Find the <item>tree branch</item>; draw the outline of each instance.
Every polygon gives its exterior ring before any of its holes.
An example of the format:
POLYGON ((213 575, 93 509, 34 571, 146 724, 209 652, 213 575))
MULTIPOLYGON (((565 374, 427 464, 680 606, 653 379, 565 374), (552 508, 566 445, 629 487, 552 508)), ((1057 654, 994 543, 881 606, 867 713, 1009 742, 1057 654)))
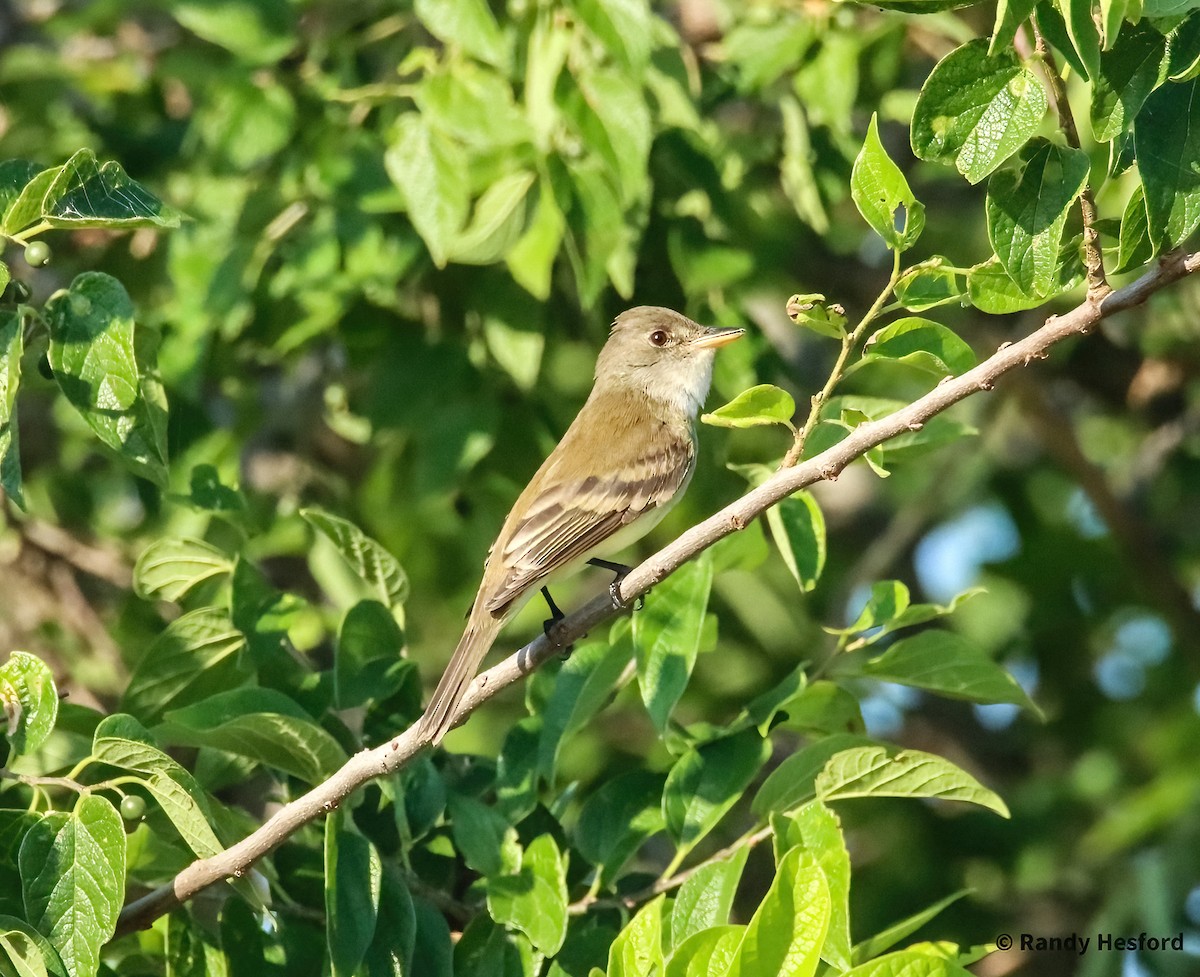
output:
MULTIPOLYGON (((1091 297, 1063 316, 1051 316, 1042 327, 1018 342, 1001 346, 992 356, 961 376, 946 380, 926 395, 885 418, 860 425, 842 441, 817 456, 774 473, 767 481, 677 538, 625 576, 618 587, 624 607, 715 542, 743 528, 764 511, 796 491, 823 479, 835 479, 846 466, 870 449, 904 432, 918 430, 931 418, 973 394, 990 389, 1007 372, 1045 358, 1056 343, 1091 331, 1102 319, 1139 304, 1165 286, 1200 269, 1200 253, 1173 252, 1134 282, 1099 299, 1091 297)), ((427 745, 413 726, 384 745, 355 754, 333 777, 278 810, 261 828, 218 855, 196 861, 163 886, 124 907, 117 928, 118 935, 141 929, 209 886, 243 873, 304 825, 336 808, 356 789, 374 778, 397 772, 427 745)), ((607 595, 599 596, 559 622, 555 627, 473 680, 454 717, 463 722, 476 708, 559 653, 560 649, 620 612, 607 595)))

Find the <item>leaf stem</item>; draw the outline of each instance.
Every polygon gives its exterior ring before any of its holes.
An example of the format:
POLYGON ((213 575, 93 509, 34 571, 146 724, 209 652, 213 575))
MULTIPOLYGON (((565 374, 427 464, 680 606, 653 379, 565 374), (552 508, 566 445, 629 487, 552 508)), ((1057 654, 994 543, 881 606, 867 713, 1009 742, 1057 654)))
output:
POLYGON ((11 241, 22 246, 26 245, 29 239, 53 228, 53 225, 46 221, 42 221, 22 231, 8 236, 11 241))
POLYGON ((893 267, 887 283, 874 302, 852 331, 843 336, 841 350, 826 382, 822 389, 811 398, 811 408, 804 426, 795 437, 792 445, 780 465, 780 469, 796 466, 801 457, 806 442, 818 422, 821 409, 844 374, 849 357, 867 328, 882 311, 887 299, 892 293, 900 276, 901 253, 897 248, 893 253, 893 267))

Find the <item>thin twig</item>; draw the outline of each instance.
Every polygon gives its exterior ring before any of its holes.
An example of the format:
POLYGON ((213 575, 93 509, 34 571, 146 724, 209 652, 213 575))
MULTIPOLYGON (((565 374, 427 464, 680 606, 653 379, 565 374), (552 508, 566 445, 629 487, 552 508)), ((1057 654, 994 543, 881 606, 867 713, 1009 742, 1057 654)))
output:
POLYGON ((68 777, 41 776, 18 773, 7 768, 0 767, 0 779, 7 779, 16 781, 35 788, 60 787, 82 794, 90 793, 95 788, 81 784, 68 777))
MULTIPOLYGON (((1088 284, 1088 297, 1096 301, 1111 291, 1105 272, 1102 249, 1096 227, 1097 213, 1093 192, 1089 181, 1084 186, 1079 197, 1083 228, 1084 260, 1088 284)), ((1039 56, 1059 121, 1068 145, 1075 149, 1082 149, 1078 130, 1068 98, 1064 82, 1052 53, 1045 41, 1034 17, 1030 22, 1035 37, 1036 51, 1039 56)))
MULTIPOLYGON (((560 653, 560 649, 616 615, 669 574, 719 540, 744 527, 771 506, 816 481, 832 478, 870 449, 898 435, 921 428, 925 422, 968 397, 991 389, 1003 374, 1045 358, 1052 347, 1066 339, 1088 333, 1108 316, 1138 305, 1160 289, 1200 269, 1200 253, 1171 252, 1137 280, 1097 301, 1087 300, 1062 316, 1051 316, 1039 329, 1018 342, 1001 346, 996 353, 963 375, 946 380, 926 395, 886 417, 860 425, 842 441, 813 458, 776 472, 759 486, 683 534, 626 575, 617 586, 618 607, 606 593, 594 599, 472 682, 454 716, 461 723, 485 702, 560 653)), ((355 755, 329 779, 283 807, 258 829, 220 854, 193 862, 170 882, 124 907, 116 931, 121 934, 140 930, 206 888, 229 877, 242 874, 305 825, 338 807, 352 792, 369 781, 398 771, 427 746, 414 725, 387 743, 355 755)))
POLYGON ((843 375, 850 355, 867 328, 879 314, 899 279, 900 265, 900 251, 896 249, 893 253, 893 267, 887 283, 870 308, 851 332, 844 335, 839 355, 823 388, 811 398, 809 414, 803 427, 796 435, 792 445, 781 463, 780 468, 791 468, 800 460, 807 440, 818 422, 821 410, 843 375))
POLYGON ((661 894, 679 887, 700 870, 728 858, 744 847, 753 848, 773 834, 770 826, 765 826, 745 835, 701 862, 669 877, 660 879, 651 885, 635 892, 618 898, 601 898, 592 892, 568 906, 568 914, 580 915, 594 908, 622 908, 631 909, 661 894))

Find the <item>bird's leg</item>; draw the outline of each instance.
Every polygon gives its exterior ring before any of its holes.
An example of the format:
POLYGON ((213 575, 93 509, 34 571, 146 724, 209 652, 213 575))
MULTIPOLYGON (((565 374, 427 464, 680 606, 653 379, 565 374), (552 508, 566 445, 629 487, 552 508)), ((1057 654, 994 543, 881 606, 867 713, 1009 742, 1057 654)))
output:
MULTIPOLYGON (((620 609, 625 608, 626 602, 620 596, 619 587, 624 578, 634 569, 627 565, 596 558, 588 559, 588 564, 614 573, 615 577, 609 588, 609 593, 615 608, 620 609)), ((634 610, 641 610, 644 606, 644 595, 639 595, 634 604, 634 610)))
MULTIPOLYGON (((544 634, 553 642, 554 638, 551 632, 559 622, 565 618, 565 614, 557 605, 547 587, 543 585, 541 592, 551 613, 551 617, 543 622, 544 634)), ((562 650, 562 658, 567 658, 573 650, 573 645, 567 645, 562 650)))

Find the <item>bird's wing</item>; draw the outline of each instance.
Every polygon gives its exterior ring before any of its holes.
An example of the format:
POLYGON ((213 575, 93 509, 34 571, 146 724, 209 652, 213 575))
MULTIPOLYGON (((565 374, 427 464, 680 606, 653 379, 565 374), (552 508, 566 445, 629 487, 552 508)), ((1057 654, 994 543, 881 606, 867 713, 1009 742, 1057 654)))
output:
POLYGON ((694 447, 690 438, 679 438, 656 445, 654 449, 623 464, 613 464, 605 474, 555 480, 536 495, 527 514, 506 539, 500 553, 492 556, 501 560, 507 572, 485 599, 485 608, 494 614, 557 570, 588 554, 620 529, 656 507, 669 502, 686 482, 694 460, 694 447))

